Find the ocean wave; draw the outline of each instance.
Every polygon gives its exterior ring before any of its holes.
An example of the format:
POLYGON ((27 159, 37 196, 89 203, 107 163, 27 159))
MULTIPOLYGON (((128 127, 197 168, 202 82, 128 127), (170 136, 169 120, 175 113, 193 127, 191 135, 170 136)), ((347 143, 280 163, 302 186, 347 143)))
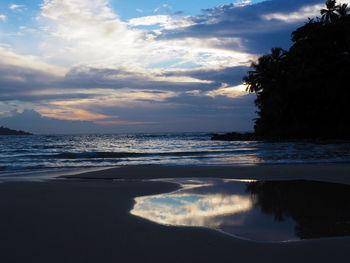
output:
POLYGON ((51 154, 34 154, 19 156, 25 158, 33 158, 40 159, 38 158, 49 159, 105 159, 126 158, 137 157, 158 156, 180 156, 178 157, 185 156, 183 157, 190 156, 198 156, 214 154, 214 155, 221 154, 242 154, 243 150, 245 153, 254 152, 251 150, 246 150, 238 149, 240 150, 222 151, 186 151, 164 152, 66 152, 51 154))
POLYGON ((74 147, 74 145, 73 144, 67 145, 58 145, 54 144, 52 145, 34 145, 33 144, 32 149, 61 149, 69 147, 74 147))
MULTIPOLYGON (((157 156, 179 156, 200 155, 214 153, 210 151, 190 151, 188 152, 150 152, 146 153, 138 152, 65 152, 56 154, 44 155, 37 155, 34 157, 65 159, 102 159, 125 158, 134 157, 157 156)), ((33 157, 35 156, 30 156, 33 157)))
POLYGON ((156 134, 147 133, 141 134, 93 135, 32 136, 24 139, 20 137, 2 138, 0 142, 0 175, 12 171, 23 170, 64 169, 74 167, 111 167, 125 165, 160 164, 167 165, 232 165, 236 164, 297 163, 350 162, 350 144, 337 144, 317 145, 312 143, 298 142, 233 142, 211 141, 207 133, 168 133, 156 134))
POLYGON ((62 159, 98 159, 115 158, 119 158, 134 157, 143 156, 145 155, 141 153, 123 152, 80 152, 76 153, 72 152, 63 152, 65 153, 53 154, 55 155, 50 155, 50 157, 62 159))

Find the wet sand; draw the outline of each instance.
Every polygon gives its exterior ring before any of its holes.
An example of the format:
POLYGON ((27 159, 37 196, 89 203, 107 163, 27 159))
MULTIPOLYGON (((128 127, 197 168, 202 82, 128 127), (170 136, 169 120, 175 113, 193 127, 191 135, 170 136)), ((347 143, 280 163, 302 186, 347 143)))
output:
POLYGON ((298 179, 326 181, 330 182, 350 184, 350 164, 301 164, 287 165, 268 165, 246 166, 160 166, 156 165, 134 166, 126 166, 104 170, 89 172, 82 174, 67 176, 63 178, 98 179, 147 179, 170 178, 186 178, 190 177, 217 178, 245 179, 268 180, 294 180, 298 179))
POLYGON ((279 180, 284 179, 306 179, 330 181, 350 184, 350 165, 298 165, 246 167, 185 167, 147 166, 125 167, 71 176, 65 179, 50 180, 43 182, 9 182, 0 184, 0 262, 235 262, 347 262, 350 255, 350 237, 320 239, 282 243, 260 243, 238 239, 210 229, 186 227, 173 227, 160 225, 129 214, 129 210, 133 207, 134 197, 153 194, 175 190, 179 186, 163 182, 142 182, 137 179, 184 177, 212 177, 279 180))

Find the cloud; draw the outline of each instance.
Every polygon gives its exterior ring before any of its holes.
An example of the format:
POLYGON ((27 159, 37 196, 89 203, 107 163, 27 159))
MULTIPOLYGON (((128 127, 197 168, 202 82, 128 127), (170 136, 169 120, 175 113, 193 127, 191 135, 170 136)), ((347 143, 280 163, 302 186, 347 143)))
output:
POLYGON ((59 109, 51 110, 47 112, 43 112, 42 115, 45 117, 53 118, 61 120, 65 120, 84 121, 94 121, 103 120, 111 117, 103 114, 93 113, 92 113, 82 109, 76 108, 68 108, 66 109, 59 109))
MULTIPOLYGON (((105 0, 44 0, 37 18, 39 37, 40 56, 20 55, 10 48, 0 47, 0 109, 33 109, 44 118, 73 122, 79 120, 86 121, 94 127, 104 125, 116 130, 137 125, 138 128, 149 131, 251 130, 254 115, 254 95, 245 95, 242 86, 242 76, 246 74, 250 62, 256 59, 257 49, 253 48, 253 44, 246 42, 249 34, 241 36, 237 29, 250 26, 248 21, 242 24, 233 26, 237 32, 232 34, 231 25, 245 18, 240 13, 250 14, 248 8, 259 8, 246 2, 234 5, 226 5, 205 11, 204 15, 192 17, 182 17, 178 14, 167 13, 133 19, 124 23, 105 0), (150 26, 158 24, 158 30, 139 29, 143 26, 150 26), (232 19, 233 8, 237 17, 232 19)), ((276 19, 266 20, 260 15, 275 13, 276 9, 270 9, 269 12, 255 12, 255 16, 267 23, 277 25, 276 19)), ((255 29, 250 29, 256 41, 259 36, 255 29)), ((246 17, 251 26, 254 27, 253 18, 246 17)), ((263 30, 262 39, 267 36, 263 30)), ((39 126, 44 133, 45 126, 39 126)))
POLYGON ((324 4, 313 4, 315 5, 310 5, 302 7, 296 11, 295 12, 287 13, 272 13, 263 15, 262 18, 266 20, 279 20, 288 23, 292 23, 301 21, 305 21, 305 18, 310 17, 316 17, 324 6, 324 4))
POLYGON ((97 95, 101 89, 115 90, 123 89, 166 90, 176 92, 193 89, 210 90, 220 86, 220 84, 209 81, 202 80, 188 76, 166 76, 160 71, 156 71, 152 72, 143 70, 136 70, 120 68, 107 68, 75 67, 67 71, 66 69, 48 64, 34 56, 22 56, 0 47, 0 90, 3 95, 1 99, 4 100, 23 98, 26 94, 29 100, 33 98, 52 96, 56 93, 58 97, 63 96, 64 93, 69 94, 79 93, 80 90, 85 90, 79 94, 83 95, 89 90, 90 96, 93 89, 97 95))
MULTIPOLYGON (((268 20, 277 20, 282 21, 288 23, 292 23, 296 22, 305 21, 307 17, 308 18, 317 17, 315 16, 320 16, 320 10, 326 7, 325 6, 325 5, 323 1, 322 3, 302 6, 302 7, 297 10, 293 12, 284 13, 282 12, 271 13, 263 15, 262 18, 268 20)), ((341 3, 345 3, 350 4, 350 0, 342 0, 341 3)))
MULTIPOLYGON (((254 111, 253 96, 242 96, 238 98, 234 91, 229 88, 241 83, 241 75, 247 68, 241 67, 183 70, 139 70, 124 68, 113 68, 78 66, 68 69, 51 65, 34 56, 25 56, 19 55, 3 47, 0 51, 0 91, 2 95, 0 101, 0 106, 6 104, 14 109, 35 109, 43 118, 47 118, 73 121, 84 120, 94 127, 89 128, 85 122, 73 127, 98 131, 95 126, 108 125, 110 131, 133 131, 135 126, 146 131, 193 131, 214 130, 218 131, 233 130, 251 130, 251 121, 255 116, 254 111)), ((6 122, 14 128, 27 129, 32 125, 37 126, 35 133, 47 133, 54 130, 45 127, 51 123, 45 120, 40 125, 32 121, 25 123, 20 121, 14 122, 6 122)), ((66 126, 68 132, 75 131, 59 122, 62 127, 62 133, 66 126)))
POLYGON ((150 122, 134 121, 136 122, 128 121, 116 121, 102 120, 100 121, 95 121, 96 124, 107 125, 142 125, 149 124, 153 124, 156 122, 150 122))
POLYGON ((90 131, 97 131, 96 126, 92 122, 76 121, 68 121, 60 120, 49 118, 42 117, 40 114, 33 110, 26 110, 21 113, 14 113, 13 116, 1 119, 0 118, 0 123, 5 126, 10 127, 14 129, 22 129, 34 133, 44 134, 71 133, 76 133, 83 130, 90 131))
MULTIPOLYGON (((21 101, 22 109, 30 109, 34 107, 42 116, 65 120, 85 120, 116 127, 128 125, 137 125, 148 131, 165 130, 207 130, 211 127, 220 130, 227 130, 231 127, 242 130, 248 130, 251 125, 250 121, 254 116, 253 98, 246 100, 237 99, 232 101, 230 94, 222 92, 223 84, 218 81, 220 77, 219 71, 208 72, 192 71, 186 73, 172 72, 157 72, 152 75, 147 72, 132 72, 124 70, 79 67, 71 70, 65 75, 57 74, 56 67, 49 71, 50 67, 44 63, 34 69, 19 66, 16 59, 9 65, 1 65, 0 83, 1 99, 4 103, 11 104, 21 101), (240 123, 247 118, 244 124, 240 123), (214 95, 209 91, 214 91, 214 95)), ((40 131, 46 133, 44 125, 39 126, 40 131)), ((13 57, 25 61, 27 57, 13 57)), ((34 121, 28 123, 34 126, 34 121)), ((17 128, 26 129, 27 127, 17 128)))
POLYGON ((178 28, 187 27, 193 24, 191 20, 181 17, 176 17, 172 15, 154 15, 152 16, 147 16, 130 19, 128 22, 128 25, 134 27, 141 26, 145 26, 158 25, 162 28, 167 29, 173 29, 178 28))
POLYGON ((116 69, 110 68, 77 67, 70 70, 65 77, 66 82, 72 85, 83 85, 87 88, 100 88, 123 89, 127 88, 132 89, 168 90, 174 92, 193 89, 198 89, 206 90, 215 88, 218 84, 210 81, 202 80, 188 76, 172 76, 164 74, 160 71, 132 71, 122 68, 116 69))
POLYGON ((2 95, 0 100, 15 100, 17 96, 22 96, 33 91, 38 91, 44 89, 48 89, 57 88, 56 84, 65 76, 65 69, 45 63, 35 56, 22 56, 17 54, 10 50, 0 47, 0 91, 2 95))
POLYGON ((168 131, 230 131, 234 130, 239 131, 248 131, 252 129, 253 119, 256 117, 254 103, 255 95, 246 95, 241 97, 231 98, 224 96, 211 97, 204 94, 181 93, 176 96, 169 97, 165 100, 158 102, 151 102, 152 107, 140 107, 142 106, 128 108, 122 107, 111 107, 113 106, 98 108, 100 110, 109 114, 118 113, 123 119, 127 115, 129 120, 138 116, 142 115, 144 121, 152 121, 160 123, 153 126, 155 132, 157 130, 168 131))
POLYGON ((249 95, 233 99, 222 96, 213 98, 208 96, 202 97, 184 93, 176 97, 171 97, 167 99, 158 101, 147 102, 137 101, 126 107, 122 104, 112 104, 102 101, 96 103, 76 104, 60 107, 54 107, 54 111, 49 105, 41 104, 37 104, 32 105, 23 103, 23 107, 29 109, 34 107, 37 110, 24 110, 22 114, 15 111, 8 113, 3 112, 0 118, 0 124, 15 129, 20 129, 40 134, 59 133, 102 133, 125 132, 140 131, 149 132, 164 131, 162 132, 205 131, 219 132, 236 130, 237 131, 247 131, 251 130, 252 124, 252 120, 255 116, 253 102, 253 96, 249 95), (77 110, 83 110, 88 113, 97 113, 101 114, 103 118, 92 121, 82 121, 74 120, 74 114, 77 110), (73 116, 73 120, 68 120, 68 116, 73 116))
POLYGON ((38 71, 45 72, 52 75, 59 76, 63 76, 65 75, 67 70, 65 68, 46 63, 40 58, 35 56, 29 55, 23 56, 25 55, 20 55, 14 52, 13 51, 0 46, 0 64, 3 65, 18 67, 29 69, 34 71, 38 71))
POLYGON ((233 86, 224 85, 224 86, 216 90, 210 91, 206 93, 208 96, 213 97, 221 96, 225 96, 229 98, 233 98, 240 97, 246 95, 246 86, 242 84, 241 85, 233 86))
POLYGON ((6 15, 2 14, 0 14, 0 20, 4 22, 5 22, 7 18, 6 15))
POLYGON ((251 4, 251 0, 240 0, 242 1, 238 1, 232 4, 237 7, 238 6, 242 6, 240 7, 244 6, 249 5, 251 4))
POLYGON ((161 39, 182 39, 188 37, 203 39, 213 38, 224 39, 240 39, 242 45, 238 45, 229 41, 221 47, 229 49, 233 47, 243 52, 248 52, 257 54, 267 52, 271 47, 280 45, 286 49, 291 43, 290 38, 291 32, 311 15, 317 14, 317 10, 323 2, 319 0, 311 0, 306 2, 301 0, 292 1, 282 0, 274 0, 251 4, 246 4, 242 5, 230 4, 221 5, 210 9, 206 9, 202 15, 190 17, 191 25, 185 28, 164 31, 157 37, 161 39))
POLYGON ((46 0, 41 7, 41 15, 38 21, 46 25, 44 40, 41 44, 41 48, 51 59, 70 65, 77 63, 83 64, 88 63, 114 65, 128 62, 132 64, 136 62, 131 59, 134 52, 141 54, 137 49, 141 47, 137 40, 142 40, 142 33, 136 31, 128 30, 127 26, 122 22, 109 6, 106 1, 91 1, 75 0, 71 1, 65 0, 61 1, 51 0, 46 0), (118 57, 118 62, 114 60, 118 57))
POLYGON ((45 25, 40 46, 41 50, 48 61, 66 66, 81 65, 97 67, 126 67, 130 69, 152 68, 160 64, 175 68, 180 68, 191 63, 193 67, 205 67, 209 65, 220 66, 246 63, 251 59, 250 55, 241 51, 225 50, 219 47, 221 42, 215 37, 205 42, 189 37, 178 39, 163 39, 157 38, 157 34, 161 34, 161 31, 148 31, 135 28, 133 26, 161 24, 165 28, 189 27, 189 20, 173 15, 158 15, 131 19, 128 23, 122 22, 110 7, 106 1, 85 1, 81 0, 67 1, 46 0, 42 6, 41 14, 38 18, 39 23, 45 25))
POLYGON ((9 7, 9 9, 14 10, 22 9, 26 6, 22 5, 14 4, 10 4, 9 7))
POLYGON ((172 6, 171 6, 167 4, 162 4, 162 5, 158 7, 153 10, 154 13, 157 13, 161 11, 166 11, 164 12, 170 13, 172 10, 173 9, 172 6))
POLYGON ((182 108, 188 107, 194 109, 198 112, 201 111, 205 114, 209 112, 215 113, 227 111, 231 110, 230 115, 234 114, 238 115, 242 113, 248 114, 254 117, 254 102, 255 96, 251 94, 248 94, 237 96, 232 92, 232 96, 227 96, 223 94, 220 94, 220 89, 215 95, 214 91, 207 93, 198 94, 188 93, 184 93, 179 95, 175 97, 171 97, 164 101, 166 103, 170 103, 178 105, 181 105, 182 108), (209 93, 214 93, 213 96, 209 93))
POLYGON ((213 82, 218 82, 222 84, 233 85, 238 85, 242 83, 242 77, 247 74, 250 68, 246 66, 238 66, 234 67, 210 68, 197 69, 189 70, 170 70, 164 71, 163 76, 186 76, 191 77, 196 79, 205 80, 213 82))
POLYGON ((129 129, 129 131, 133 129, 132 126, 146 124, 142 121, 136 122, 130 122, 125 120, 103 121, 97 121, 95 122, 91 121, 71 120, 59 119, 50 117, 46 117, 40 114, 34 110, 25 110, 22 112, 12 112, 11 116, 2 118, 0 118, 0 124, 15 129, 20 129, 28 131, 37 134, 55 134, 86 133, 111 133, 121 131, 124 129, 129 129))

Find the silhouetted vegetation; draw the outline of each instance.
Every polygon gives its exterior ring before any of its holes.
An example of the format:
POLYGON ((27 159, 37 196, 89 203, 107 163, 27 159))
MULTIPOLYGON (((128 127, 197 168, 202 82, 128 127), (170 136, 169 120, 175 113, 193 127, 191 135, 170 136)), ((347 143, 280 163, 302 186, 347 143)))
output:
POLYGON ((350 20, 349 9, 346 4, 337 4, 335 0, 327 0, 326 8, 321 10, 321 17, 310 19, 301 27, 292 32, 292 39, 294 43, 288 51, 278 48, 273 48, 270 54, 261 56, 251 67, 253 68, 244 79, 248 92, 255 92, 257 96, 255 103, 258 109, 258 117, 255 121, 254 129, 256 137, 265 138, 301 139, 306 138, 337 138, 350 139, 350 86, 349 82, 350 62, 350 20))
POLYGON ((13 130, 2 126, 0 128, 0 135, 30 135, 32 134, 27 132, 21 131, 13 130))
POLYGON ((341 184, 299 180, 297 181, 277 181, 255 182, 247 183, 246 191, 250 193, 255 201, 255 206, 260 207, 262 212, 274 215, 276 221, 283 221, 290 216, 295 222, 295 234, 302 239, 311 238, 343 236, 350 235, 350 186, 341 184))

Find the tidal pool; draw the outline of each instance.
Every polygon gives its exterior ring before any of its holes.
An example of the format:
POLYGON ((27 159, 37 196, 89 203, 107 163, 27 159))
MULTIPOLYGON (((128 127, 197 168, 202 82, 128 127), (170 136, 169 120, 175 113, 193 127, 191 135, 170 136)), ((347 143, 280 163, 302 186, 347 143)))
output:
POLYGON ((301 180, 291 181, 265 181, 218 179, 170 179, 166 181, 182 184, 181 189, 171 193, 139 197, 135 198, 136 202, 131 212, 133 214, 161 224, 179 226, 188 226, 209 227, 243 239, 266 242, 297 241, 295 240, 326 237, 345 236, 350 235, 350 185, 301 180))

